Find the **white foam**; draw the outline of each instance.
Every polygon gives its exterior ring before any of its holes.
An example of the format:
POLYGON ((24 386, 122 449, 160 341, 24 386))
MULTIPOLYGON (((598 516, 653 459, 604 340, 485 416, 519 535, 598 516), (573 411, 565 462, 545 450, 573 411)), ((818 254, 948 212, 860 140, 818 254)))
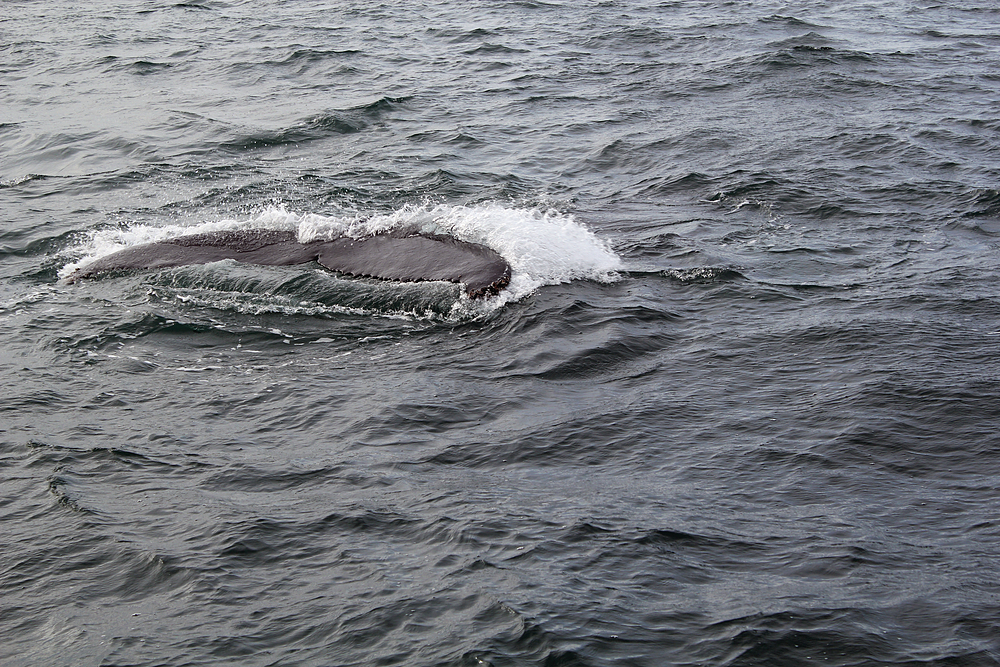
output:
MULTIPOLYGON (((407 206, 387 214, 332 216, 295 212, 279 206, 267 208, 257 215, 243 220, 232 219, 209 221, 190 226, 178 225, 155 226, 138 224, 122 229, 106 229, 93 232, 79 245, 69 250, 81 258, 64 266, 59 275, 63 277, 99 258, 128 247, 196 233, 243 229, 276 229, 296 231, 300 242, 346 236, 360 237, 400 229, 411 229, 422 233, 441 234, 484 245, 498 252, 512 267, 512 282, 499 296, 481 303, 489 310, 521 298, 542 286, 582 279, 606 282, 616 280, 622 262, 606 243, 568 213, 532 208, 512 208, 495 202, 470 206, 443 205, 427 206, 407 206)), ((455 306, 466 310, 471 305, 463 303, 455 306)))

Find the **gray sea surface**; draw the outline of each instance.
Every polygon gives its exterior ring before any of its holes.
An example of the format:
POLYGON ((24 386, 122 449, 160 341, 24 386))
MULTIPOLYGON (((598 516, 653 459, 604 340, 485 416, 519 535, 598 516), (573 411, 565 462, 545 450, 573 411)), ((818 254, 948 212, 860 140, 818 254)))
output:
POLYGON ((1000 9, 994 1, 736 2, 663 1, 181 2, 7 0, 0 5, 0 663, 6 666, 371 665, 607 666, 1000 665, 1000 9), (512 283, 498 297, 471 301, 458 285, 353 279, 315 266, 263 267, 226 261, 68 282, 73 270, 120 249, 197 232, 291 229, 303 240, 411 229, 488 245, 512 264, 512 283))

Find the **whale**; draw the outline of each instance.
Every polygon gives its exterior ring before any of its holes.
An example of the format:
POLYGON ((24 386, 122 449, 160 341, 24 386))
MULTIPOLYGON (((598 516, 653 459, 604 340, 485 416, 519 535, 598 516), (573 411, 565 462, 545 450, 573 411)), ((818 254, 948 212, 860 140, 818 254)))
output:
POLYGON ((444 235, 404 233, 381 233, 360 238, 344 237, 328 240, 299 241, 295 232, 282 230, 247 229, 198 233, 130 247, 100 258, 79 268, 68 277, 68 282, 98 278, 113 274, 210 263, 225 260, 258 265, 287 266, 314 262, 339 274, 400 282, 445 281, 462 284, 470 298, 481 298, 496 295, 510 283, 511 267, 501 255, 484 245, 463 241, 444 235))

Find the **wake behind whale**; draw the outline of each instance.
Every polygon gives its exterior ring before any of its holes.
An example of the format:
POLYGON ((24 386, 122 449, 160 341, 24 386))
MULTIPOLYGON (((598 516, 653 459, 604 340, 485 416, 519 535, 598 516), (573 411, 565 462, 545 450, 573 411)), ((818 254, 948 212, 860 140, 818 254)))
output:
POLYGON ((117 272, 204 264, 229 259, 249 264, 283 266, 316 262, 330 270, 347 275, 405 282, 426 281, 446 281, 463 284, 471 299, 496 295, 511 282, 511 266, 497 252, 485 246, 441 235, 392 233, 383 233, 361 238, 344 237, 331 240, 298 241, 296 234, 290 231, 262 229, 243 229, 193 234, 127 248, 101 258, 78 269, 67 278, 70 282, 117 272))

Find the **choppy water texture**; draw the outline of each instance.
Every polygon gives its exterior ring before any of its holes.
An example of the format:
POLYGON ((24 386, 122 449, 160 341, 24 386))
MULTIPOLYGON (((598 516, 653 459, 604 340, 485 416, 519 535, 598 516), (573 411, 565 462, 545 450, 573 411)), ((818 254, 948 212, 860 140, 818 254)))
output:
POLYGON ((5 665, 1000 665, 1000 362, 1000 12, 993 1, 753 2, 49 2, 6 1, 0 9, 0 661, 5 665), (472 303, 452 284, 396 284, 342 277, 313 266, 257 267, 224 262, 67 284, 68 272, 118 248, 197 231, 255 228, 295 230, 304 239, 411 227, 489 245, 513 265, 513 282, 497 299, 472 303))

